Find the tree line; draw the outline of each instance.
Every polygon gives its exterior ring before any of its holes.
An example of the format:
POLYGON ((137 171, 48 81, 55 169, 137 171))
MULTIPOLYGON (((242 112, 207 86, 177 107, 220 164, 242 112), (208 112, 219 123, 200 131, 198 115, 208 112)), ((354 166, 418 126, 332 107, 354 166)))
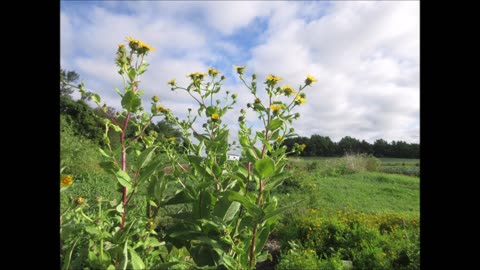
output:
POLYGON ((293 138, 289 138, 284 141, 284 145, 286 145, 288 150, 292 149, 296 143, 299 144, 305 144, 306 146, 304 150, 300 155, 305 157, 318 156, 329 157, 338 156, 342 156, 347 153, 362 153, 371 154, 377 157, 408 158, 420 158, 420 145, 416 143, 408 143, 404 141, 393 141, 390 143, 383 139, 377 139, 372 145, 364 140, 361 141, 355 138, 348 136, 343 137, 340 141, 334 142, 327 136, 323 136, 315 134, 310 136, 310 138, 301 136, 293 138))

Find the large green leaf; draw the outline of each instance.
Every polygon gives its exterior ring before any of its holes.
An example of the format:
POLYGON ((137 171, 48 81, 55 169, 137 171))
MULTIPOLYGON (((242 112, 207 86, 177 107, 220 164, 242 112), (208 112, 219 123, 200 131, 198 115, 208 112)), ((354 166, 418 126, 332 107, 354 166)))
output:
POLYGON ((281 126, 282 126, 283 122, 283 120, 279 118, 278 118, 271 120, 269 125, 269 129, 273 131, 274 130, 275 130, 281 126))
POLYGON ((173 196, 165 201, 163 204, 164 205, 171 205, 188 203, 192 202, 192 199, 187 195, 185 191, 181 190, 183 191, 181 191, 177 193, 173 196))
POLYGON ((138 270, 143 269, 147 268, 146 267, 143 261, 139 255, 138 255, 134 249, 129 247, 129 250, 131 258, 130 262, 131 264, 132 269, 138 270))
POLYGON ((269 226, 265 226, 261 228, 257 236, 256 242, 255 245, 255 256, 256 256, 261 253, 262 250, 269 236, 270 232, 270 228, 269 226))
POLYGON ((154 152, 157 148, 158 147, 154 146, 143 151, 138 158, 136 164, 137 169, 140 169, 145 167, 151 160, 154 152))
POLYGON ((275 170, 275 166, 274 161, 269 157, 267 156, 262 159, 256 161, 255 164, 255 170, 259 173, 262 178, 266 178, 270 176, 274 171, 275 170))
POLYGON ((117 170, 119 171, 115 172, 115 175, 118 181, 122 186, 127 187, 127 189, 131 189, 132 187, 131 179, 129 175, 125 172, 121 170, 117 170))
POLYGON ((235 201, 231 202, 228 198, 227 196, 223 196, 215 205, 215 207, 213 213, 215 216, 219 217, 225 221, 226 222, 228 222, 232 220, 239 209, 241 204, 239 202, 235 201))
POLYGON ((206 191, 201 191, 198 198, 194 203, 193 208, 193 212, 194 218, 199 219, 203 219, 203 218, 207 219, 210 217, 211 209, 212 209, 215 202, 215 200, 214 196, 210 193, 206 191))
POLYGON ((121 104, 123 108, 129 112, 133 112, 134 113, 138 110, 141 105, 141 100, 136 94, 131 91, 128 91, 123 97, 121 101, 121 104))
POLYGON ((130 67, 128 71, 128 75, 131 82, 132 81, 134 80, 137 73, 134 67, 130 67))
POLYGON ((255 204, 251 202, 245 197, 238 193, 233 191, 226 191, 224 193, 230 201, 236 201, 240 203, 247 211, 248 213, 254 217, 254 220, 259 220, 263 216, 263 212, 261 208, 260 208, 255 204))

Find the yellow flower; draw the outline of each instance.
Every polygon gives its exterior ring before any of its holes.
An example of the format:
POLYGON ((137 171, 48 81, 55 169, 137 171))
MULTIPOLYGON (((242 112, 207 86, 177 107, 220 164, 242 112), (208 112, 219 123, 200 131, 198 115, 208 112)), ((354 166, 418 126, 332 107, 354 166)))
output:
POLYGON ((296 93, 291 87, 291 86, 287 84, 288 85, 285 85, 281 86, 281 90, 283 90, 283 91, 286 96, 290 96, 292 94, 296 93))
POLYGON ((61 187, 66 187, 70 186, 73 182, 73 177, 69 175, 66 175, 62 177, 60 183, 61 187))
POLYGON ((176 137, 171 137, 167 139, 169 140, 167 141, 174 142, 176 141, 176 137))
POLYGON ((234 67, 239 75, 242 75, 246 66, 235 66, 234 64, 233 68, 234 67))
POLYGON ((307 77, 305 81, 306 85, 309 85, 313 82, 317 82, 317 79, 312 76, 313 75, 307 74, 307 77))
POLYGON ((85 201, 86 200, 82 197, 80 196, 75 200, 77 201, 75 201, 77 205, 80 205, 84 203, 85 201))
POLYGON ((217 120, 221 117, 216 113, 214 113, 211 115, 211 119, 213 120, 217 120))
POLYGON ((276 77, 275 75, 269 74, 266 79, 268 81, 266 82, 275 83, 279 81, 283 79, 280 77, 276 77))
POLYGON ((195 73, 192 73, 186 76, 189 77, 193 80, 197 78, 202 79, 204 79, 202 78, 208 74, 197 72, 193 72, 195 73))
POLYGON ((301 97, 296 97, 296 99, 295 104, 300 105, 300 104, 304 104, 306 101, 306 99, 301 97))
POLYGON ((155 51, 155 48, 152 47, 142 41, 127 36, 126 39, 129 43, 129 45, 132 49, 133 50, 138 50, 140 49, 146 51, 144 52, 151 51, 155 51))
POLYGON ((220 74, 220 71, 219 71, 214 68, 208 68, 208 74, 213 77, 214 77, 219 74, 220 74))
POLYGON ((283 137, 282 136, 278 136, 276 140, 279 142, 282 142, 283 141, 283 137))
POLYGON ((172 80, 169 80, 167 84, 172 85, 170 86, 175 86, 176 82, 175 83, 175 79, 170 79, 172 80))
POLYGON ((157 111, 161 113, 168 113, 170 110, 166 108, 165 109, 162 105, 158 105, 157 107, 157 111))
POLYGON ((120 48, 124 48, 126 46, 123 44, 118 44, 119 49, 120 48))
POLYGON ((281 108, 282 107, 278 104, 272 104, 270 107, 270 109, 274 112, 278 112, 281 108))

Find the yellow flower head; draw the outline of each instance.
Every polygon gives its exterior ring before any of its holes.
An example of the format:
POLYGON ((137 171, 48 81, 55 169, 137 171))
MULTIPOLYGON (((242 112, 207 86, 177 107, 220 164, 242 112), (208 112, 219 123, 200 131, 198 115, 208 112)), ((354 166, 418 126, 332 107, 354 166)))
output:
POLYGON ((85 199, 83 197, 79 196, 75 201, 77 205, 81 205, 85 203, 85 199))
POLYGON ((129 43, 129 46, 133 49, 131 50, 136 50, 140 53, 144 53, 150 51, 155 51, 155 48, 152 47, 142 41, 127 36, 126 39, 129 43))
POLYGON ((203 77, 207 75, 207 74, 199 72, 195 72, 190 74, 186 77, 190 77, 193 80, 198 79, 196 78, 203 79, 203 77))
POLYGON ((242 75, 246 66, 235 66, 234 64, 233 68, 234 67, 239 75, 242 75))
POLYGON ((270 109, 274 112, 278 112, 281 108, 282 107, 278 104, 272 104, 270 107, 270 109))
POLYGON ((66 175, 62 177, 60 183, 61 187, 66 187, 70 186, 73 182, 73 177, 69 175, 66 175))
POLYGON ((283 90, 283 91, 286 96, 290 96, 291 94, 295 94, 296 92, 292 89, 290 85, 286 84, 288 85, 285 85, 281 86, 281 90, 283 90))
POLYGON ((165 109, 162 105, 158 105, 157 107, 157 111, 161 113, 168 113, 170 110, 166 108, 165 109))
POLYGON ((266 82, 275 83, 279 81, 283 79, 281 77, 277 77, 271 74, 269 74, 266 79, 268 81, 266 82))
POLYGON ((215 77, 216 75, 220 74, 220 71, 219 71, 214 68, 208 68, 208 73, 211 77, 215 77))
POLYGON ((307 74, 307 77, 305 81, 306 85, 309 85, 313 82, 317 82, 317 79, 312 76, 313 75, 307 74))
POLYGON ((168 84, 172 86, 175 86, 176 82, 175 79, 172 79, 168 81, 168 84))
POLYGON ((211 119, 213 120, 217 120, 221 117, 216 113, 214 113, 211 115, 211 119))
POLYGON ((276 140, 279 142, 282 142, 283 141, 283 137, 282 136, 278 136, 276 140))
POLYGON ((124 48, 126 46, 123 44, 118 44, 119 49, 120 48, 124 48))
POLYGON ((174 142, 176 141, 176 137, 171 137, 167 139, 169 140, 167 141, 174 142))
POLYGON ((307 99, 297 96, 296 101, 295 99, 295 104, 299 105, 301 104, 305 104, 306 100, 307 99))

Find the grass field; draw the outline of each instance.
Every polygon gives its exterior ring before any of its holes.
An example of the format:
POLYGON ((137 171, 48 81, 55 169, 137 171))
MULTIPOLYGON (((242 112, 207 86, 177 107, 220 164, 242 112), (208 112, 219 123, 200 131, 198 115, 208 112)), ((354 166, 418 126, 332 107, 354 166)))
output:
MULTIPOLYGON (((419 204, 420 164, 419 159, 406 159, 388 158, 374 159, 364 156, 336 158, 304 158, 292 157, 286 169, 290 175, 279 188, 270 194, 277 197, 280 206, 297 203, 280 216, 278 226, 273 230, 269 243, 277 243, 276 248, 272 248, 273 262, 259 267, 257 269, 342 269, 341 262, 345 260, 352 261, 355 269, 419 269, 419 226, 420 208, 419 204)), ((64 173, 72 174, 75 180, 71 188, 61 195, 61 209, 64 210, 67 205, 78 196, 82 196, 93 202, 99 195, 108 200, 120 200, 120 193, 116 191, 116 180, 102 171, 98 166, 100 158, 93 144, 85 140, 81 144, 66 130, 62 135, 62 159, 67 167, 64 173)), ((140 202, 138 211, 144 211, 140 202)))

